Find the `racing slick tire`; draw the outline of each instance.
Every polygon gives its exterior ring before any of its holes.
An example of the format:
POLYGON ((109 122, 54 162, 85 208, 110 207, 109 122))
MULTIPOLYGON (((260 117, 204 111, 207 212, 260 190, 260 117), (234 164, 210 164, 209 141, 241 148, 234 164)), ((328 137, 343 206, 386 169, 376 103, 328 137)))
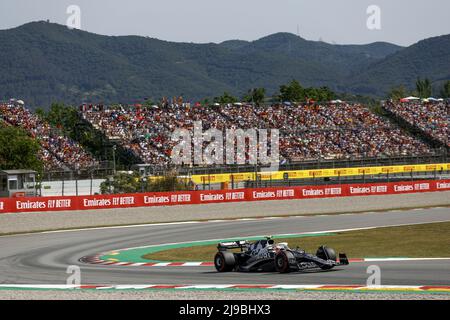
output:
POLYGON ((215 267, 218 272, 228 272, 233 271, 236 265, 236 259, 233 253, 231 252, 224 251, 220 251, 218 252, 217 252, 214 258, 214 263, 215 267))
POLYGON ((295 259, 294 255, 291 252, 282 250, 283 251, 278 252, 275 257, 275 269, 280 273, 289 273, 291 270, 289 260, 291 259, 295 259))
MULTIPOLYGON (((335 250, 326 246, 322 246, 320 247, 319 247, 316 253, 316 256, 324 260, 330 260, 337 261, 335 250)), ((319 267, 323 270, 328 270, 333 268, 333 265, 323 265, 319 267)))

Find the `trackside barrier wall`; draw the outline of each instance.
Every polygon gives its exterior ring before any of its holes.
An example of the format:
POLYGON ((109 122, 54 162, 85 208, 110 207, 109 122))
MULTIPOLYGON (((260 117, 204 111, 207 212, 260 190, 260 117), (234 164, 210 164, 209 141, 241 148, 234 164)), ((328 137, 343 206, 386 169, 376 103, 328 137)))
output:
POLYGON ((164 192, 113 195, 50 197, 18 198, 0 198, 0 213, 30 212, 49 211, 82 210, 117 208, 142 207, 197 204, 218 203, 252 201, 323 198, 357 196, 401 194, 440 191, 450 191, 450 180, 426 180, 420 181, 362 184, 350 184, 319 186, 306 186, 267 188, 206 191, 164 192))

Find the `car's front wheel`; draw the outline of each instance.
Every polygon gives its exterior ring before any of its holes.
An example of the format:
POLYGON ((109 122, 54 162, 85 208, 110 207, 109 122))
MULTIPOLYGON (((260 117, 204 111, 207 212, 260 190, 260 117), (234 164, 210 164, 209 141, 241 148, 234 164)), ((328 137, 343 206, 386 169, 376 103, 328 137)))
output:
MULTIPOLYGON (((335 262, 337 261, 335 250, 326 246, 322 246, 320 247, 319 247, 316 253, 316 256, 326 261, 331 260, 335 262)), ((335 266, 333 265, 323 265, 319 267, 323 270, 328 270, 333 268, 335 266)))
POLYGON ((236 265, 236 260, 234 254, 230 252, 224 251, 218 251, 214 258, 214 263, 215 267, 218 272, 228 272, 233 271, 236 265))

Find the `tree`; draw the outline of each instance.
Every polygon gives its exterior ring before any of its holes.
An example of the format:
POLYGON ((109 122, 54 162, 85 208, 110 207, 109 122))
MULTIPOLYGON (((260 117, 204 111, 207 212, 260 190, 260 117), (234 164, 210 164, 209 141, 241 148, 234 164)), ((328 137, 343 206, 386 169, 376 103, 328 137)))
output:
POLYGON ((49 122, 52 125, 63 130, 66 134, 70 135, 70 131, 74 128, 76 123, 78 123, 78 119, 77 110, 70 106, 66 106, 63 104, 57 103, 53 103, 50 108, 48 112, 45 116, 45 120, 49 122))
POLYGON ((39 107, 40 108, 36 108, 35 113, 36 115, 42 119, 45 119, 45 114, 46 116, 45 110, 43 108, 39 107))
POLYGON ((289 84, 280 86, 280 92, 279 97, 281 101, 299 101, 304 100, 305 97, 304 90, 300 83, 296 80, 292 80, 289 84))
MULTIPOLYGON (((36 113, 43 120, 60 129, 64 135, 77 142, 98 159, 111 160, 111 148, 112 146, 108 139, 102 132, 95 128, 88 122, 84 120, 75 107, 57 103, 53 103, 47 113, 43 109, 36 113)), ((141 161, 131 152, 119 146, 116 154, 119 167, 126 167, 134 163, 138 163, 141 161)))
POLYGON ((388 98, 394 100, 399 100, 406 97, 408 94, 408 93, 404 85, 398 85, 400 86, 393 87, 388 94, 388 98))
POLYGON ((40 149, 39 143, 34 139, 27 135, 27 134, 24 130, 14 127, 0 127, 0 168, 5 170, 18 169, 30 169, 42 173, 43 169, 43 161, 37 156, 40 149))
POLYGON ((318 88, 313 87, 303 88, 297 80, 292 80, 289 84, 280 86, 280 92, 278 100, 283 101, 291 101, 295 102, 306 101, 307 99, 311 99, 317 101, 327 101, 331 100, 335 98, 336 94, 327 87, 326 86, 318 88))
POLYGON ((450 98, 450 80, 448 81, 446 81, 443 86, 441 90, 441 92, 440 94, 442 98, 450 98))
POLYGON ((237 98, 231 95, 227 92, 223 92, 225 93, 221 96, 217 97, 214 98, 214 103, 224 104, 233 103, 237 102, 237 98))
POLYGON ((423 80, 422 81, 419 77, 416 82, 416 86, 417 94, 418 94, 420 98, 427 98, 432 96, 432 88, 430 80, 427 78, 423 80))
POLYGON ((333 99, 334 99, 335 95, 328 87, 322 87, 318 88, 310 87, 311 88, 306 88, 304 91, 305 99, 311 99, 317 101, 329 101, 333 99))
POLYGON ((126 193, 149 192, 176 191, 189 190, 192 186, 188 183, 184 182, 178 178, 175 172, 170 172, 164 176, 153 179, 142 177, 137 173, 118 172, 111 181, 107 180, 101 183, 100 188, 102 194, 107 194, 111 193, 115 194, 126 193))
POLYGON ((145 107, 150 107, 156 104, 157 103, 154 103, 153 99, 149 98, 145 98, 142 104, 145 107))
POLYGON ((261 104, 264 102, 265 98, 266 91, 265 88, 253 88, 255 89, 250 89, 246 95, 244 96, 243 101, 247 102, 251 102, 259 106, 261 104))

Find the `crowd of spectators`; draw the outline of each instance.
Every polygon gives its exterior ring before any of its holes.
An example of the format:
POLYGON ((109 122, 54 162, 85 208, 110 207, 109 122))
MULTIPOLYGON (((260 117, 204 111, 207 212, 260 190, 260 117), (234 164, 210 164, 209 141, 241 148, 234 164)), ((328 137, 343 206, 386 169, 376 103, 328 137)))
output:
POLYGON ((388 110, 401 118, 411 125, 421 130, 423 133, 449 147, 450 147, 450 106, 449 102, 440 101, 436 102, 428 102, 414 101, 395 103, 389 100, 384 107, 388 110))
MULTIPOLYGON (((361 104, 339 103, 293 105, 278 104, 256 107, 249 104, 229 104, 209 106, 192 105, 182 102, 148 106, 122 106, 84 105, 80 107, 81 116, 102 132, 110 139, 118 141, 125 148, 131 151, 145 163, 167 165, 171 163, 171 152, 174 145, 179 142, 170 140, 174 129, 192 130, 195 121, 202 121, 203 131, 213 128, 223 131, 227 129, 278 129, 280 133, 280 154, 282 162, 327 159, 355 159, 385 156, 409 156, 429 154, 433 151, 425 144, 361 104)), ((40 143, 39 157, 44 160, 46 171, 64 168, 81 169, 95 166, 99 163, 77 143, 66 136, 23 106, 12 103, 0 104, 0 116, 6 123, 23 128, 40 143)), ((450 146, 449 133, 449 106, 446 102, 424 104, 419 102, 401 103, 395 104, 388 101, 386 108, 430 136, 450 146)))
POLYGON ((338 103, 340 104, 312 105, 306 105, 294 107, 289 107, 282 105, 261 108, 256 112, 267 120, 272 127, 278 127, 284 134, 283 148, 290 159, 296 161, 308 159, 353 159, 384 156, 417 155, 430 152, 429 148, 423 143, 399 129, 386 120, 372 112, 365 106, 358 104, 338 103))
POLYGON ((38 116, 22 105, 11 103, 0 104, 0 115, 6 123, 22 128, 32 137, 36 139, 40 143, 41 148, 38 154, 43 161, 46 170, 75 169, 82 169, 96 166, 98 162, 76 142, 61 133, 61 131, 53 127, 48 123, 44 121, 38 116))
POLYGON ((192 129, 194 121, 202 121, 203 129, 216 128, 220 130, 231 129, 280 129, 280 154, 283 161, 295 161, 325 159, 356 159, 369 157, 423 155, 431 152, 428 146, 385 119, 373 113, 366 107, 359 104, 339 103, 340 104, 306 105, 289 106, 281 104, 257 107, 246 104, 231 104, 216 106, 192 106, 188 104, 168 104, 163 106, 135 107, 116 107, 112 108, 93 106, 82 110, 83 117, 111 138, 116 138, 122 141, 123 146, 130 149, 146 163, 161 164, 169 164, 172 147, 176 142, 171 141, 171 134, 176 128, 192 129))

